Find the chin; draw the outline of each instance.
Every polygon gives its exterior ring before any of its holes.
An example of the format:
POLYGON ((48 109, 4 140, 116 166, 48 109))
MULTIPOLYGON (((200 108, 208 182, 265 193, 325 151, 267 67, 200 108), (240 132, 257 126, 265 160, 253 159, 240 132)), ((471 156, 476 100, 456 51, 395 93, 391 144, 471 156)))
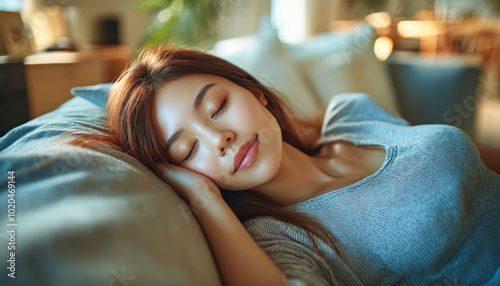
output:
POLYGON ((255 165, 241 173, 239 178, 234 178, 234 181, 223 189, 238 191, 245 190, 255 190, 264 185, 272 181, 275 177, 278 172, 280 160, 276 158, 269 158, 268 156, 266 164, 262 164, 255 165))

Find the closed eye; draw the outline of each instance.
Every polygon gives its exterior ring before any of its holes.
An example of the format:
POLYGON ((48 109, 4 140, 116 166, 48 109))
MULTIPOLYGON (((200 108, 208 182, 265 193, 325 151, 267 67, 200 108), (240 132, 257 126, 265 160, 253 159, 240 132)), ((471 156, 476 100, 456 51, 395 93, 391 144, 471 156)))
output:
POLYGON ((190 151, 187 156, 182 160, 185 161, 186 161, 190 159, 194 154, 198 145, 198 141, 196 141, 193 145, 190 151))
POLYGON ((213 119, 219 116, 226 106, 227 104, 227 98, 225 98, 221 104, 218 109, 211 117, 213 119))

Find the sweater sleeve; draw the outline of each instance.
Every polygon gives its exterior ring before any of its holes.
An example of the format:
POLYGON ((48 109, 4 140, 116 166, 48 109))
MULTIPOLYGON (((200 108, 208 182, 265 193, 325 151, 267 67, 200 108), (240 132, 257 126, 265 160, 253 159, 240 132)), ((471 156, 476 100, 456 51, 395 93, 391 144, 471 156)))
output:
POLYGON ((271 218, 257 218, 245 223, 245 227, 251 236, 273 261, 283 272, 291 282, 290 285, 330 285, 324 276, 324 271, 328 271, 328 267, 324 261, 320 256, 314 253, 314 249, 310 249, 305 246, 307 238, 303 233, 292 231, 293 226, 271 218))

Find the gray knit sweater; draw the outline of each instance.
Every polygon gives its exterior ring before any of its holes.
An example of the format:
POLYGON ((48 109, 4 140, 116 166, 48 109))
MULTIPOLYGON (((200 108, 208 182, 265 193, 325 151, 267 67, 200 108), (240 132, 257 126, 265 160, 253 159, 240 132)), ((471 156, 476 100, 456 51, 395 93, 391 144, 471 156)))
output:
POLYGON ((344 140, 360 145, 380 145, 386 149, 386 159, 379 171, 354 184, 316 197, 288 208, 317 218, 335 236, 340 255, 326 244, 318 241, 323 257, 319 256, 304 231, 292 225, 281 222, 269 217, 258 217, 246 222, 245 226, 250 234, 290 279, 297 279, 293 285, 483 285, 489 281, 494 286, 500 274, 500 176, 485 167, 473 143, 465 133, 452 126, 432 125, 408 126, 404 120, 392 116, 383 110, 367 96, 362 94, 346 94, 334 97, 329 105, 323 125, 321 142, 344 140))

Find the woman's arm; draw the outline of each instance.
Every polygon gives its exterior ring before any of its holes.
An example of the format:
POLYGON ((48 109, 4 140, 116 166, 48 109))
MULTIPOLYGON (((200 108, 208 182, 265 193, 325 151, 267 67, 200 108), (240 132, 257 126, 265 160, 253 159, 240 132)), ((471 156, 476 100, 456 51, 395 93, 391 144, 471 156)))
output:
POLYGON ((206 206, 199 209, 193 209, 201 225, 215 255, 219 270, 223 279, 224 285, 286 285, 286 278, 280 270, 250 236, 238 219, 220 196, 212 199, 206 206))
POLYGON ((218 188, 207 178, 194 172, 174 166, 169 170, 162 168, 163 179, 169 183, 191 206, 206 236, 216 260, 224 285, 274 285, 285 285, 287 281, 286 277, 261 248, 255 242, 223 199, 218 188))
POLYGON ((499 174, 500 174, 500 149, 495 147, 488 146, 476 143, 476 145, 479 151, 481 158, 487 167, 492 170, 499 174))

